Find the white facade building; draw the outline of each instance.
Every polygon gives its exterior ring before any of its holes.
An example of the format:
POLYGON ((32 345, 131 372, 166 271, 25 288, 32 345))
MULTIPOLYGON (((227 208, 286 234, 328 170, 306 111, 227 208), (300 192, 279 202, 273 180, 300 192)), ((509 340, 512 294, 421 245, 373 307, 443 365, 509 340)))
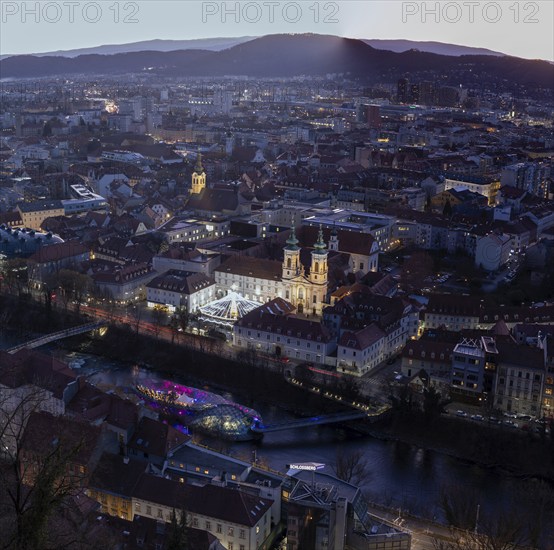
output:
POLYGON ((510 255, 510 252, 513 247, 512 237, 508 235, 498 235, 494 233, 489 234, 476 240, 475 265, 482 268, 487 271, 496 271, 507 263, 510 255))

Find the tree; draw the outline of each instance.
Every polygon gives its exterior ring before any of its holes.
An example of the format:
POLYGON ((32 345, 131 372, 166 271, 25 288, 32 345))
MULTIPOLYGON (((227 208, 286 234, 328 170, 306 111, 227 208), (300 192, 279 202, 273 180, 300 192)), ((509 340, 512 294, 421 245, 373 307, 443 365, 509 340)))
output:
POLYGON ((48 448, 36 449, 36 456, 31 457, 23 455, 25 431, 31 415, 42 409, 46 398, 44 390, 36 384, 15 388, 1 388, 0 393, 0 531, 0 550, 46 550, 63 547, 74 548, 86 548, 86 535, 81 517, 75 509, 74 498, 82 492, 80 481, 71 474, 68 467, 83 446, 83 440, 67 445, 61 437, 59 443, 54 443, 48 448))
POLYGON ((463 529, 474 530, 477 519, 477 512, 479 504, 479 498, 477 492, 465 486, 454 484, 446 485, 441 488, 440 503, 446 520, 449 525, 459 529, 463 529))
POLYGON ((296 378, 304 382, 309 384, 314 382, 315 375, 313 371, 309 367, 306 363, 302 363, 296 367, 294 373, 296 378))
POLYGON ((173 509, 171 519, 167 544, 167 550, 189 550, 188 537, 188 526, 187 513, 185 509, 181 509, 178 515, 175 509, 173 509))
POLYGON ((443 210, 443 216, 447 218, 451 218, 452 216, 453 211, 452 206, 450 202, 450 200, 446 200, 443 210))
POLYGON ((167 317, 167 313, 165 309, 159 306, 155 306, 152 312, 152 319, 154 327, 155 336, 158 338, 161 328, 165 321, 167 317))
POLYGON ((414 408, 412 392, 406 384, 397 385, 395 386, 391 384, 389 387, 389 400, 393 409, 401 413, 411 412, 414 408))
POLYGON ((249 348, 239 350, 236 354, 236 359, 239 363, 249 367, 257 367, 259 362, 259 354, 256 348, 252 347, 247 347, 249 348))
POLYGON ((430 424, 444 412, 444 407, 448 404, 449 400, 443 399, 441 393, 437 391, 434 387, 430 386, 429 388, 425 388, 423 392, 423 406, 424 420, 426 424, 430 424))
POLYGON ((360 386, 357 380, 350 376, 343 376, 339 381, 336 387, 338 394, 348 399, 355 400, 359 398, 361 393, 360 386))
POLYGON ((27 261, 21 258, 16 258, 4 261, 1 263, 1 272, 0 274, 11 295, 17 294, 17 296, 21 299, 23 291, 27 285, 28 277, 28 266, 27 261))
POLYGON ((190 323, 191 317, 187 311, 186 307, 179 307, 174 314, 174 316, 177 320, 178 328, 180 328, 182 332, 185 332, 190 323))
POLYGON ((133 323, 135 334, 138 335, 140 330, 142 314, 142 308, 137 306, 133 306, 131 312, 131 316, 133 320, 133 323))
POLYGON ((516 512, 507 513, 497 512, 490 518, 486 518, 476 526, 463 532, 454 534, 451 540, 446 541, 442 539, 434 539, 433 543, 435 550, 516 550, 527 546, 529 542, 524 523, 516 512))
POLYGON ((340 446, 337 451, 335 460, 331 466, 336 477, 354 485, 361 485, 366 483, 369 479, 371 475, 368 461, 364 457, 363 451, 359 450, 346 450, 340 446))
POLYGON ((178 319, 175 314, 170 317, 168 324, 168 326, 171 330, 171 334, 172 336, 171 343, 173 344, 176 336, 178 337, 180 332, 179 329, 179 324, 178 319))
POLYGON ((81 305, 91 286, 91 281, 89 277, 74 270, 68 269, 61 269, 58 273, 58 280, 60 287, 62 290, 63 299, 66 309, 69 299, 73 298, 76 303, 76 312, 79 313, 81 305))

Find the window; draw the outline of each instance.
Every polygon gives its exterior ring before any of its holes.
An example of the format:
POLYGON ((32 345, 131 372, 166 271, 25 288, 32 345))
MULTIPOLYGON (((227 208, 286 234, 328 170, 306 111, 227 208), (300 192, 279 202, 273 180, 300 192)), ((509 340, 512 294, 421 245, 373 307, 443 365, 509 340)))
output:
POLYGON ((135 504, 135 512, 141 512, 141 504, 137 502, 135 504))
POLYGON ((163 520, 163 513, 162 509, 160 509, 158 508, 157 512, 157 516, 158 518, 162 518, 163 520))
POLYGON ((233 550, 233 542, 228 542, 228 550, 233 550))
POLYGON ((242 528, 239 532, 239 538, 241 539, 245 539, 245 530, 243 529, 242 528))
POLYGON ((194 517, 192 523, 193 527, 198 527, 198 518, 194 517))
POLYGON ((210 521, 206 521, 205 524, 205 529, 206 531, 210 531, 211 529, 211 523, 210 521))
POLYGON ((146 514, 148 515, 152 515, 152 511, 151 506, 147 506, 146 509, 146 514))
POLYGON ((216 532, 219 534, 223 533, 222 532, 222 526, 221 524, 217 524, 216 528, 216 532))
POLYGON ((228 536, 234 536, 234 528, 232 527, 228 527, 228 536))

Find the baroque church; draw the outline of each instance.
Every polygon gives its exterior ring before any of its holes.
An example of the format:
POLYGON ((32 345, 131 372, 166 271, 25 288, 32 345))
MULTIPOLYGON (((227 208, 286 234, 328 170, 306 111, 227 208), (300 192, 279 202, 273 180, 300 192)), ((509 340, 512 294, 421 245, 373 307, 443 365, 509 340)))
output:
POLYGON ((228 291, 237 292, 247 299, 265 303, 277 297, 283 298, 294 306, 299 314, 303 314, 320 316, 327 301, 329 286, 328 252, 321 229, 317 240, 310 251, 299 246, 294 227, 284 249, 284 257, 282 262, 274 260, 245 256, 234 256, 215 269, 214 273, 218 294, 223 297, 228 291), (309 251, 311 260, 306 261, 306 255, 309 251))
POLYGON ((303 269, 300 259, 300 246, 293 227, 291 235, 287 241, 284 250, 284 258, 282 266, 282 283, 285 299, 293 304, 297 309, 298 313, 310 312, 316 315, 320 315, 327 296, 328 288, 328 252, 323 238, 323 234, 320 227, 317 241, 314 245, 311 255, 311 264, 309 268, 303 269))
MULTIPOLYGON (((262 304, 279 297, 291 303, 299 314, 321 316, 323 309, 328 303, 329 294, 336 286, 336 273, 363 273, 377 270, 378 247, 370 235, 363 235, 320 228, 315 236, 316 227, 302 227, 302 247, 293 226, 283 251, 283 261, 246 256, 234 256, 215 269, 214 274, 218 298, 225 297, 229 291, 237 292, 246 299, 262 304), (329 249, 325 241, 325 234, 329 243, 329 249)), ((246 214, 241 196, 236 190, 207 187, 205 174, 199 153, 192 177, 191 193, 186 207, 200 214, 209 215, 222 214, 228 216, 246 214)))

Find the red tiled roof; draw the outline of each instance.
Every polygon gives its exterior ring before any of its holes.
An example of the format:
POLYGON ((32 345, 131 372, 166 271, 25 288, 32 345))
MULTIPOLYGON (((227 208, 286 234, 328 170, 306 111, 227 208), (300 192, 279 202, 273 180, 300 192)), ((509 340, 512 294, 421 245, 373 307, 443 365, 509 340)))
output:
POLYGON ((366 349, 384 337, 386 335, 374 322, 366 327, 356 332, 344 332, 339 341, 339 346, 360 350, 366 349))
POLYGON ((30 257, 30 260, 40 264, 58 261, 88 254, 88 249, 78 241, 68 241, 61 243, 57 243, 42 247, 30 257))
POLYGON ((327 328, 320 323, 292 316, 274 315, 268 312, 261 306, 246 315, 236 323, 236 326, 286 335, 307 340, 318 341, 325 343, 331 340, 330 334, 327 328))
POLYGON ((0 351, 0 383, 11 388, 15 388, 27 384, 32 384, 51 391, 55 398, 62 399, 66 388, 77 379, 75 373, 64 363, 50 356, 26 349, 23 349, 14 354, 9 354, 4 351, 0 351))
MULTIPOLYGON (((345 252, 350 254, 369 255, 373 244, 375 240, 371 234, 342 230, 337 230, 338 242, 338 247, 341 252, 345 252)), ((315 226, 302 226, 298 233, 298 237, 303 246, 312 248, 318 237, 319 227, 315 226)), ((328 245, 332 229, 328 228, 323 228, 323 234, 324 240, 328 245)))

